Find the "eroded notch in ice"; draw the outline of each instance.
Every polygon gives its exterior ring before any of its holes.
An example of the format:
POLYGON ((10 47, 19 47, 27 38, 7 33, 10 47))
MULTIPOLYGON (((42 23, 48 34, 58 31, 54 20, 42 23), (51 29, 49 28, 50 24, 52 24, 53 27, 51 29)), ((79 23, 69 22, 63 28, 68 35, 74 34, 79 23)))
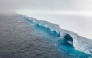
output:
POLYGON ((51 30, 49 31, 54 31, 58 34, 59 34, 58 38, 59 37, 62 39, 66 39, 64 38, 67 34, 72 37, 72 41, 68 41, 70 40, 66 41, 68 42, 73 45, 73 46, 75 49, 88 54, 91 54, 92 46, 91 41, 92 43, 92 40, 82 37, 70 31, 65 30, 60 28, 59 25, 55 24, 45 21, 41 20, 37 20, 36 18, 29 17, 22 15, 19 16, 22 17, 22 18, 31 22, 34 24, 38 25, 39 26, 46 27, 44 28, 49 28, 51 30))
POLYGON ((39 26, 42 27, 49 29, 50 29, 51 32, 55 32, 59 35, 57 36, 60 37, 60 29, 59 25, 51 23, 47 22, 49 21, 38 20, 35 18, 30 17, 22 16, 23 19, 27 19, 26 20, 31 22, 34 23, 34 24, 39 26))

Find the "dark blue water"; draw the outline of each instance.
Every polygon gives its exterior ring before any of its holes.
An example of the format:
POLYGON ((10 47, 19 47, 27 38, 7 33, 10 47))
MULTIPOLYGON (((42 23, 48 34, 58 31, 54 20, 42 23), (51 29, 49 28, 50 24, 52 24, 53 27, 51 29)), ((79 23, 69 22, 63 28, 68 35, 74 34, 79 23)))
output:
POLYGON ((67 41, 62 39, 61 37, 60 39, 60 34, 55 31, 52 31, 48 28, 43 27, 45 26, 41 26, 38 24, 36 24, 31 21, 27 19, 25 19, 27 23, 31 25, 43 36, 50 42, 53 44, 51 45, 55 45, 59 51, 65 55, 65 56, 69 56, 69 58, 89 58, 90 55, 84 53, 74 49, 73 45, 68 43, 67 41))

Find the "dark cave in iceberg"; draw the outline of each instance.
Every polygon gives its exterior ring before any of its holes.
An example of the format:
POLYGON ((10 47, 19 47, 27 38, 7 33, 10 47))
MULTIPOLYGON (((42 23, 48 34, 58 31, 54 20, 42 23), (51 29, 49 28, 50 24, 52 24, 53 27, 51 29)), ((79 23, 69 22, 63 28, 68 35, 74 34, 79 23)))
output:
MULTIPOLYGON (((35 25, 37 29, 38 27, 39 31, 45 31, 43 32, 42 33, 43 36, 45 32, 48 33, 50 34, 48 35, 54 35, 52 36, 47 36, 47 37, 51 39, 51 38, 58 39, 57 42, 58 45, 55 45, 59 47, 57 48, 63 53, 66 55, 71 55, 71 58, 75 58, 73 57, 77 58, 75 57, 79 58, 77 57, 82 58, 87 58, 91 57, 92 45, 91 43, 92 41, 91 39, 85 38, 78 35, 77 34, 70 31, 66 30, 60 28, 59 25, 51 23, 46 21, 40 20, 36 20, 36 18, 28 17, 23 15, 19 15, 19 17, 23 18, 24 20, 31 24, 35 25)), ((54 42, 55 42, 53 39, 51 40, 54 42)), ((46 36, 46 34, 44 35, 46 36)))

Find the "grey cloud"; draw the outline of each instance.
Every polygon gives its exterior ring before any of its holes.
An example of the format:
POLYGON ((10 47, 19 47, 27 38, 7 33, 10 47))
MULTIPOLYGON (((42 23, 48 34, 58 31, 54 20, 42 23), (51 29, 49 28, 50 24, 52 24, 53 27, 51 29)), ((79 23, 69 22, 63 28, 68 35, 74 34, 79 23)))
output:
POLYGON ((72 11, 72 10, 83 11, 87 11, 92 10, 92 6, 91 8, 92 4, 92 1, 90 0, 22 0, 20 4, 20 8, 25 8, 35 10, 39 10, 37 9, 44 10, 62 10, 60 11, 65 10, 63 11, 67 10, 72 11))
POLYGON ((71 11, 75 11, 73 10, 82 11, 92 11, 92 6, 91 8, 92 4, 92 1, 90 0, 0 0, 0 12, 12 12, 19 9, 24 9, 37 10, 48 10, 53 11, 51 10, 64 11, 68 11, 66 10, 71 11))
POLYGON ((20 3, 20 5, 21 3, 20 8, 24 8, 22 7, 34 10, 38 10, 36 9, 41 10, 43 10, 41 9, 46 10, 69 10, 75 7, 72 6, 72 1, 70 0, 71 1, 67 0, 26 0, 25 2, 25 0, 20 3))

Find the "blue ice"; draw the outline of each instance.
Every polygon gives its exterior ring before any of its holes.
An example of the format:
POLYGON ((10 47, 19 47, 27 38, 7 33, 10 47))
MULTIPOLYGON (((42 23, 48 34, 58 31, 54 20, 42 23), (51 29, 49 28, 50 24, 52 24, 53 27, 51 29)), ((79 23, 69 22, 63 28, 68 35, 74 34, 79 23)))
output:
MULTIPOLYGON (((24 18, 26 22, 31 25, 35 27, 34 28, 43 36, 47 38, 46 39, 54 45, 57 46, 57 49, 66 56, 67 55, 68 55, 72 58, 88 58, 92 56, 89 54, 84 53, 75 49, 72 44, 74 43, 69 43, 68 41, 70 40, 71 42, 74 40, 70 39, 63 40, 65 39, 61 38, 63 39, 60 38, 60 33, 58 31, 54 30, 52 30, 48 27, 41 25, 37 23, 35 18, 31 19, 33 20, 29 20, 29 18, 28 18, 23 17, 23 20, 24 18), (33 21, 34 20, 36 21, 33 21)), ((69 38, 68 36, 67 38, 69 38)))

